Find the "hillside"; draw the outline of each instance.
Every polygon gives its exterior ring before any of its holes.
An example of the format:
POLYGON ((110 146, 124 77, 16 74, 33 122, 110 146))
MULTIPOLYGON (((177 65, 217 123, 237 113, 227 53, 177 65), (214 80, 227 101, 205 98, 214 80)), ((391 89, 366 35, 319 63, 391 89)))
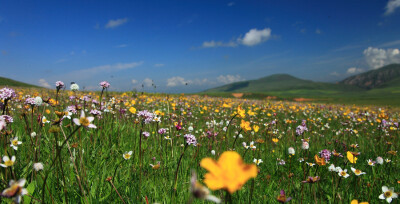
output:
POLYGON ((0 86, 4 86, 19 87, 34 87, 39 88, 39 86, 29 84, 13 80, 8 78, 2 77, 0 77, 0 86))
POLYGON ((235 92, 256 93, 277 92, 286 91, 303 90, 307 90, 317 92, 338 92, 359 91, 363 89, 349 85, 343 84, 336 84, 320 82, 316 82, 309 80, 305 80, 297 78, 287 74, 276 74, 269 76, 265 77, 255 80, 251 80, 233 83, 204 91, 207 92, 235 92))
POLYGON ((387 88, 394 85, 398 86, 399 83, 393 82, 392 84, 391 81, 396 80, 394 81, 399 81, 400 77, 400 64, 391 64, 378 69, 373 70, 363 73, 349 77, 339 82, 340 84, 351 85, 356 86, 361 88, 370 89, 385 87, 387 88))

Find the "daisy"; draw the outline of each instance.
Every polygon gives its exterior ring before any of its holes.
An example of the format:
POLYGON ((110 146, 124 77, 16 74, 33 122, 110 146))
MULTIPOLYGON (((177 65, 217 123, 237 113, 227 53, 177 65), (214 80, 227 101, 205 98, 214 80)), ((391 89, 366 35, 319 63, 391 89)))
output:
POLYGON ((9 185, 10 187, 4 190, 1 194, 1 196, 14 199, 15 203, 20 203, 21 201, 21 197, 24 195, 28 194, 28 190, 22 187, 25 185, 26 181, 25 179, 21 179, 16 182, 13 180, 10 181, 9 185))
POLYGON ((44 115, 42 118, 42 123, 50 123, 49 119, 48 121, 47 119, 44 115))
POLYGON ((256 145, 255 147, 254 142, 253 140, 252 143, 251 141, 249 147, 254 150, 256 149, 256 145))
POLYGON ((351 168, 351 169, 356 176, 359 176, 363 174, 367 174, 366 173, 361 171, 361 170, 356 169, 352 167, 351 168))
POLYGON ((11 144, 10 145, 13 149, 17 150, 18 149, 18 145, 22 144, 22 142, 20 141, 18 141, 18 137, 14 137, 16 138, 11 138, 10 141, 11 144))
POLYGON ((347 169, 342 170, 341 168, 338 172, 338 175, 345 178, 349 177, 349 174, 347 173, 347 169))
POLYGON ((328 168, 328 169, 330 172, 335 171, 336 173, 336 169, 334 165, 335 164, 331 164, 328 168))
POLYGON ((385 200, 389 203, 391 203, 391 202, 393 198, 397 198, 398 196, 398 194, 394 192, 394 188, 393 187, 389 188, 386 186, 382 186, 382 189, 383 193, 378 197, 381 199, 387 199, 385 200))
POLYGON ((368 160, 367 161, 368 165, 370 166, 374 166, 375 165, 375 161, 373 161, 370 159, 368 160))
POLYGON ((16 158, 15 156, 12 156, 11 161, 10 158, 7 156, 3 156, 3 159, 2 159, 4 163, 2 164, 0 164, 0 166, 4 167, 5 168, 13 166, 15 162, 16 158))
POLYGON ((262 159, 256 159, 254 158, 253 162, 257 165, 258 165, 263 162, 262 159))
POLYGON ((133 152, 131 151, 127 152, 126 151, 123 155, 123 158, 126 160, 130 159, 133 152))
POLYGON ((81 115, 79 119, 78 118, 74 118, 73 120, 76 125, 81 126, 81 125, 85 127, 86 128, 98 128, 93 124, 90 123, 94 120, 94 117, 93 116, 87 117, 85 117, 85 114, 83 110, 81 111, 81 115))

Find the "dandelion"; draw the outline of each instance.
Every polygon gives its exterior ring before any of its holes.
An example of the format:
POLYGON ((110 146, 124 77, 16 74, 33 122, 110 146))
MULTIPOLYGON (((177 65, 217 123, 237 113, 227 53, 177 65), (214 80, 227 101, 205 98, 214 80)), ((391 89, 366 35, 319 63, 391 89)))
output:
POLYGON ((21 179, 16 182, 13 180, 10 181, 9 184, 10 187, 2 191, 1 196, 9 198, 13 198, 14 202, 16 203, 20 203, 21 201, 21 197, 24 195, 28 194, 28 193, 27 189, 23 188, 26 182, 26 180, 25 179, 21 179))
POLYGON ((394 188, 393 187, 389 188, 386 186, 382 186, 382 191, 383 193, 378 197, 381 199, 386 199, 387 202, 390 203, 393 201, 391 200, 398 197, 398 194, 394 192, 394 188))
POLYGON ((94 120, 94 117, 93 116, 87 117, 85 117, 85 114, 83 110, 81 111, 81 115, 79 119, 78 118, 74 118, 73 121, 76 125, 85 127, 86 128, 98 128, 93 124, 90 123, 94 120))
POLYGON ((252 164, 245 164, 242 159, 240 155, 236 152, 232 151, 225 151, 220 157, 217 162, 210 158, 204 158, 200 163, 201 167, 205 168, 209 172, 205 176, 204 182, 210 189, 214 190, 223 189, 227 190, 231 194, 238 190, 251 178, 255 178, 257 175, 257 169, 256 165, 252 164))
POLYGON ((38 162, 39 163, 35 163, 34 162, 33 167, 35 171, 39 171, 44 169, 44 167, 42 163, 38 162))
POLYGON ((13 137, 15 138, 11 138, 10 141, 11 144, 9 145, 15 150, 19 149, 18 148, 18 144, 19 145, 23 143, 20 141, 18 141, 18 137, 13 137))
POLYGON ((349 174, 347 173, 347 169, 342 170, 341 168, 337 170, 340 170, 338 171, 338 175, 345 178, 349 177, 349 174))
POLYGON ((366 173, 361 171, 361 170, 356 169, 352 167, 351 168, 351 169, 356 176, 359 176, 363 174, 367 174, 366 173))
POLYGON ((123 155, 123 158, 126 160, 130 159, 133 152, 131 151, 127 152, 126 151, 123 155))
POLYGON ((15 162, 16 158, 17 157, 13 156, 12 156, 10 161, 10 158, 7 156, 3 156, 3 158, 2 159, 4 163, 2 164, 0 164, 0 166, 4 167, 5 168, 13 166, 15 162))

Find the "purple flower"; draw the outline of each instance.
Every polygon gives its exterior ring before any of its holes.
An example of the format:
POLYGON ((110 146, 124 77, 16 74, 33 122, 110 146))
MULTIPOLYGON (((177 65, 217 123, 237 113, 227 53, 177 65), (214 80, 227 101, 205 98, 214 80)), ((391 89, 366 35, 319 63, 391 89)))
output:
POLYGON ((1 119, 8 123, 13 123, 13 117, 12 117, 8 115, 4 115, 0 116, 1 119))
POLYGON ((10 99, 17 96, 16 95, 16 94, 14 90, 10 88, 4 87, 6 88, 0 89, 0 99, 5 100, 5 101, 10 99))
POLYGON ((106 81, 102 81, 102 83, 101 81, 99 85, 103 87, 103 89, 109 88, 110 84, 106 81))
POLYGON ((286 197, 285 191, 283 189, 282 191, 281 189, 280 194, 277 198, 277 201, 281 203, 285 203, 289 202, 292 198, 290 197, 286 197))
POLYGON ((195 136, 190 134, 185 134, 184 137, 186 139, 186 143, 189 145, 197 146, 195 145, 197 145, 197 141, 195 136))
POLYGON ((25 100, 25 104, 27 104, 33 106, 36 104, 35 99, 36 98, 28 98, 25 100))
POLYGON ((165 134, 167 130, 164 128, 160 128, 158 131, 159 134, 165 134))
POLYGON ((151 135, 150 134, 149 132, 144 132, 141 134, 147 138, 151 135))
POLYGON ((90 114, 97 115, 101 115, 101 111, 94 109, 90 111, 90 114))
POLYGON ((64 83, 61 81, 56 81, 55 85, 56 85, 57 90, 62 89, 64 87, 64 83))
POLYGON ((313 177, 309 176, 307 179, 307 180, 301 182, 304 183, 314 183, 320 180, 320 177, 318 176, 313 177))
POLYGON ((76 107, 73 105, 67 107, 67 111, 72 113, 75 114, 77 113, 76 107))
POLYGON ((320 153, 319 151, 320 157, 325 158, 326 161, 329 161, 331 156, 331 152, 327 149, 322 150, 320 153))
POLYGON ((137 116, 142 118, 143 119, 145 124, 148 124, 153 121, 154 115, 154 114, 146 110, 142 110, 144 111, 139 111, 137 115, 137 116))

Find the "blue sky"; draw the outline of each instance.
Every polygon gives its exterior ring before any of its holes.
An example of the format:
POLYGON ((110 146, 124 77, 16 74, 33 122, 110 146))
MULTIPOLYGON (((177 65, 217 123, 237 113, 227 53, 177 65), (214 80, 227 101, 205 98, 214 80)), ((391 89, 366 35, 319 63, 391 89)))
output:
POLYGON ((0 76, 48 87, 54 87, 54 81, 61 80, 67 83, 73 81, 86 89, 98 90, 100 81, 106 80, 110 82, 112 90, 142 90, 142 83, 146 91, 169 92, 194 92, 241 80, 255 79, 277 73, 287 73, 300 78, 321 81, 333 82, 351 75, 377 68, 390 63, 400 63, 400 0, 362 0, 308 1, 304 0, 256 1, 252 0, 242 1, 203 0, 199 1, 26 1, 6 1, 0 0, 0 76), (150 85, 156 84, 156 90, 150 85))

